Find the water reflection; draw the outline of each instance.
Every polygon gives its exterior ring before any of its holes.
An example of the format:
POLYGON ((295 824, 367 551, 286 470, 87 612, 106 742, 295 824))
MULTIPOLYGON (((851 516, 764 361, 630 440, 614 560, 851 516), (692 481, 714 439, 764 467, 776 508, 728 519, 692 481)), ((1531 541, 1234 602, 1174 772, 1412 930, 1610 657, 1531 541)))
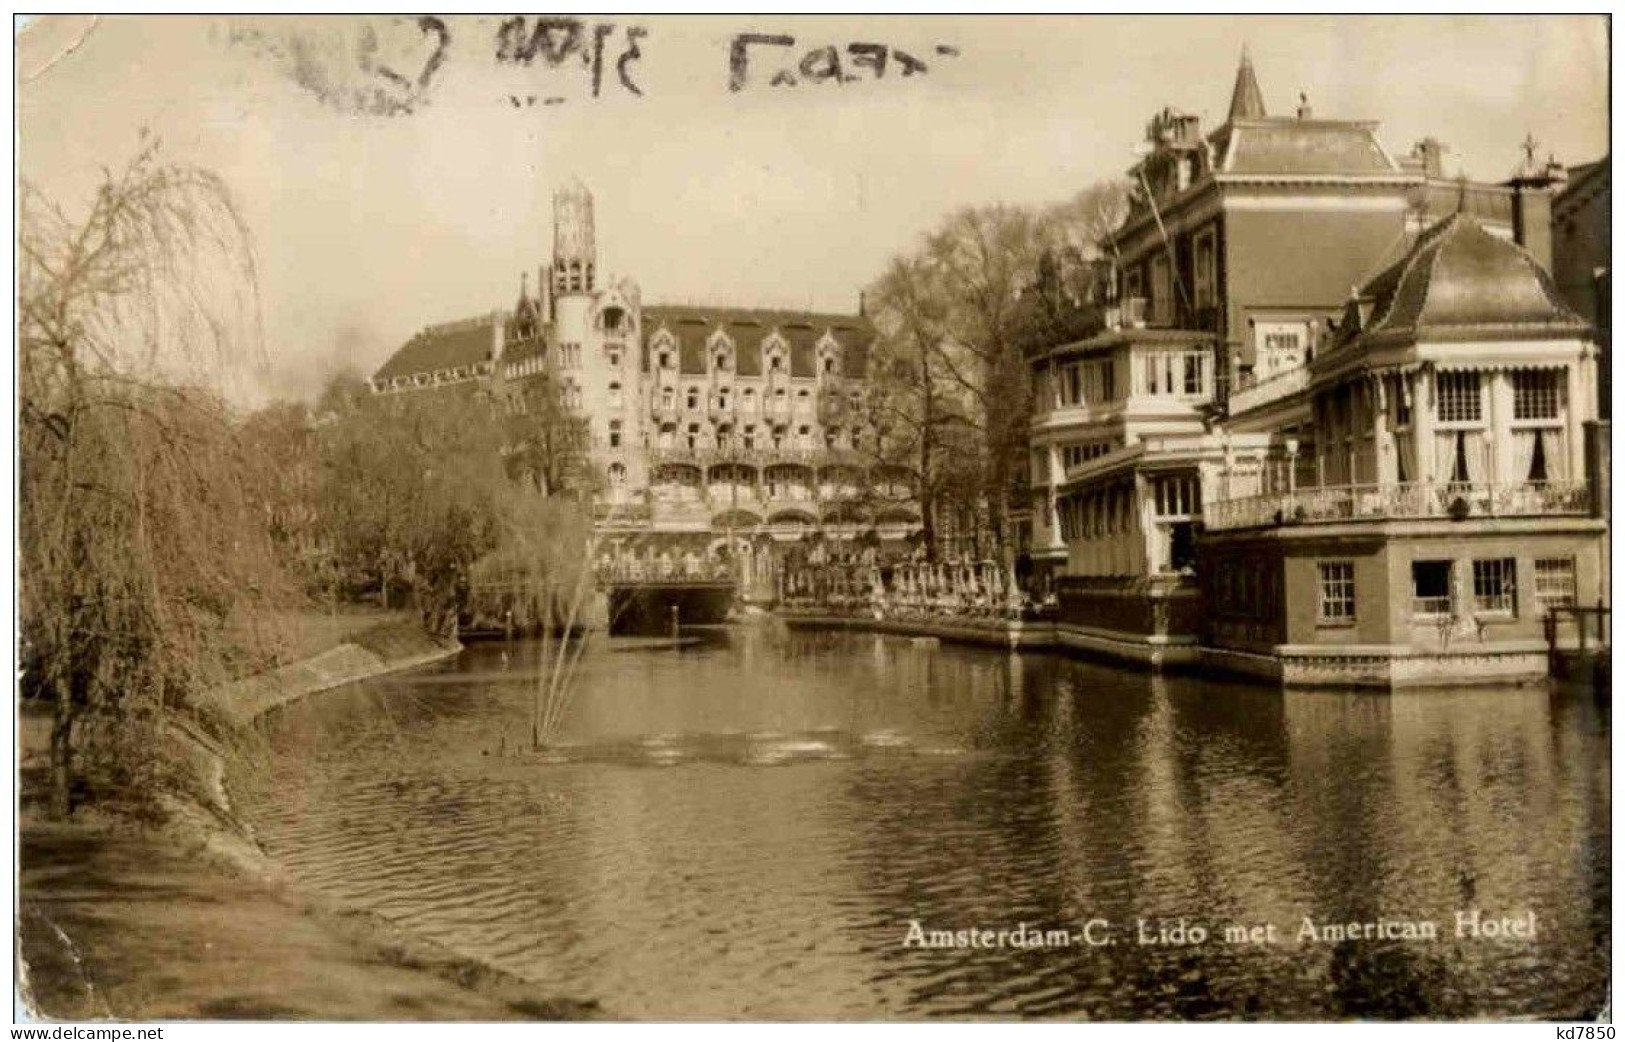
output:
POLYGON ((560 748, 543 758, 520 750, 537 661, 534 647, 476 647, 443 669, 322 696, 286 710, 276 722, 274 767, 257 811, 266 843, 306 885, 394 918, 442 943, 632 1018, 1026 1016, 1114 1018, 1575 1016, 1599 1007, 1606 990, 1609 904, 1608 717, 1594 701, 1534 689, 1375 696, 1277 692, 1192 678, 1159 678, 1051 656, 1021 658, 871 635, 790 633, 767 624, 723 632, 696 649, 589 653, 560 748), (1077 931, 1091 920, 1109 920, 1116 945, 928 951, 903 945, 911 922, 936 929, 1038 927, 1077 931), (1442 931, 1436 943, 1372 940, 1301 944, 1294 937, 1305 915, 1318 922, 1432 918, 1442 931), (1541 926, 1533 941, 1457 941, 1453 916, 1473 907, 1498 915, 1534 911, 1541 926), (1134 927, 1182 920, 1213 932, 1203 945, 1137 945, 1134 927), (1278 944, 1226 944, 1223 925, 1276 923, 1278 944))

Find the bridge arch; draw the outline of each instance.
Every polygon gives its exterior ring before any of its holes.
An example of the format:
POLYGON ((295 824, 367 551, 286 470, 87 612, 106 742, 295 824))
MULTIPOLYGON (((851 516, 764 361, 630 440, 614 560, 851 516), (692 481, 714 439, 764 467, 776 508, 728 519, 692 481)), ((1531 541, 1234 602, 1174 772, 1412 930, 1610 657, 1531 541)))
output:
POLYGON ((713 516, 711 522, 712 528, 723 529, 752 529, 762 524, 764 519, 757 513, 742 509, 723 511, 713 516))

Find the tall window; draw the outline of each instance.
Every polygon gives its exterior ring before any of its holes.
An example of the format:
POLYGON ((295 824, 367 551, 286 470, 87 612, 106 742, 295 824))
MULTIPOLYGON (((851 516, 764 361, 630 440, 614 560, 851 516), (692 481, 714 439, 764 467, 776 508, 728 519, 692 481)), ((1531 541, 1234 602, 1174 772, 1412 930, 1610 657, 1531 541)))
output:
POLYGON ((620 447, 622 443, 622 422, 619 420, 611 420, 608 427, 609 447, 614 448, 620 447))
POLYGON ((1414 561, 1412 567, 1413 598, 1412 615, 1423 617, 1450 616, 1454 614, 1451 584, 1452 562, 1448 560, 1414 561))
POLYGON ((754 424, 746 424, 743 429, 742 442, 744 448, 748 450, 755 448, 755 428, 754 424))
POLYGON ((622 388, 620 382, 611 382, 608 386, 608 403, 611 408, 617 408, 621 407, 623 403, 622 396, 622 388))
POLYGON ((1441 372, 1437 374, 1438 384, 1438 418, 1446 423, 1476 423, 1482 421, 1482 400, 1480 374, 1475 371, 1462 372, 1441 372))
POLYGON ((1480 612, 1511 613, 1515 611, 1515 581, 1516 561, 1510 558, 1473 561, 1474 602, 1475 610, 1480 612))
POLYGON ((1171 325, 1174 315, 1173 300, 1173 282, 1168 258, 1164 255, 1157 255, 1152 262, 1152 281, 1151 302, 1152 322, 1157 325, 1171 325))
POLYGON ((1159 518, 1188 518, 1201 514, 1200 483, 1195 475, 1175 475, 1153 477, 1153 500, 1155 516, 1159 518))
POLYGON ((698 409, 699 400, 698 390, 692 387, 687 390, 686 397, 686 408, 690 410, 698 409))
POLYGON ((1555 370, 1522 370, 1513 372, 1514 406, 1514 420, 1554 420, 1559 418, 1559 372, 1555 370))
POLYGON ((1542 608, 1573 606, 1577 601, 1575 562, 1572 557, 1539 559, 1535 560, 1535 595, 1542 608))
POLYGON ((1204 387, 1203 373, 1205 360, 1200 354, 1186 353, 1183 358, 1183 393, 1187 395, 1201 395, 1204 387))
POLYGON ((622 464, 618 462, 611 464, 608 469, 608 474, 609 482, 612 487, 620 487, 624 485, 626 477, 626 467, 622 464))
POLYGON ((1194 305, 1198 310, 1216 303, 1217 298, 1216 239, 1214 231, 1210 228, 1198 234, 1195 240, 1194 257, 1194 305))
POLYGON ((1354 566, 1352 562, 1321 562, 1319 566, 1319 617, 1322 622, 1343 623, 1353 621, 1355 616, 1354 566))

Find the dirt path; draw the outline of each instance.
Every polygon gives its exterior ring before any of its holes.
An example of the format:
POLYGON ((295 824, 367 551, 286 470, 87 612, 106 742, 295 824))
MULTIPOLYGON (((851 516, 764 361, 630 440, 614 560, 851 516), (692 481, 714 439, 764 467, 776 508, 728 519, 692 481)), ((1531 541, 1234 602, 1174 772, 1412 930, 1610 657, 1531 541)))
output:
POLYGON ((198 851, 179 851, 161 835, 107 825, 22 823, 20 948, 28 969, 26 996, 38 1014, 49 1019, 424 1020, 587 1019, 596 1015, 595 1005, 553 999, 527 983, 441 951, 369 916, 325 909, 256 878, 228 871, 198 851))

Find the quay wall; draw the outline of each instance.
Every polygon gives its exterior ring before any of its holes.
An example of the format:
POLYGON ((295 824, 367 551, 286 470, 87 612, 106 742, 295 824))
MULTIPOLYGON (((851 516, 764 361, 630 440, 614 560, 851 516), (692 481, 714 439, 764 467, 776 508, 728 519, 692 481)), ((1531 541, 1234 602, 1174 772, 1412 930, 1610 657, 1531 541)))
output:
POLYGON ((1388 691, 1543 681, 1549 674, 1547 646, 1542 642, 1518 642, 1462 647, 1439 653, 1384 645, 1354 646, 1282 645, 1264 653, 1205 645, 1193 633, 1147 634, 1079 623, 1069 618, 1018 621, 993 618, 910 616, 877 618, 874 614, 815 607, 781 607, 773 614, 790 628, 843 630, 936 638, 947 642, 1001 649, 1012 652, 1050 651, 1115 662, 1153 671, 1222 674, 1284 688, 1388 691))

